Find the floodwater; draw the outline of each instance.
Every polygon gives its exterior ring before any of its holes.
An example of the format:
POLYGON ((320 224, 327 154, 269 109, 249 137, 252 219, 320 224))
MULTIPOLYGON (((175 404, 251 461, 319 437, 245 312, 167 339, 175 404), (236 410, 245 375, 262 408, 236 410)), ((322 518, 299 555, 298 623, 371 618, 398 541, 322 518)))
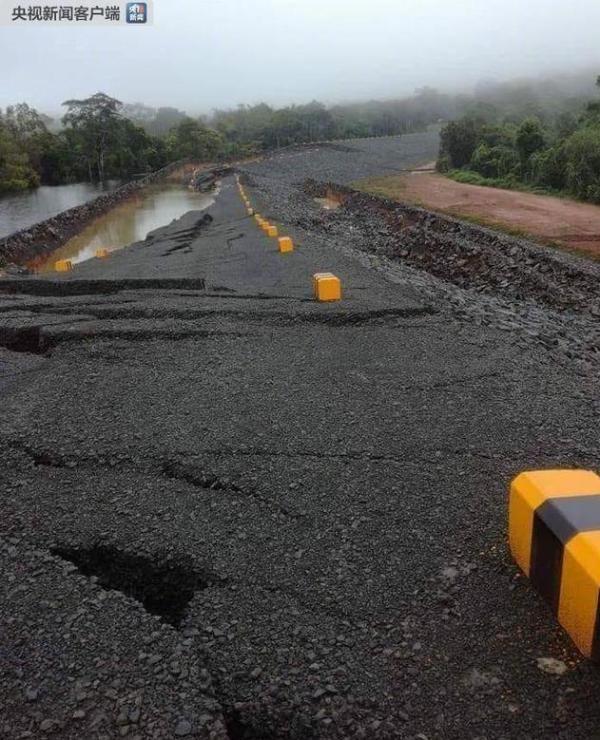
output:
POLYGON ((74 264, 93 258, 98 249, 106 249, 110 252, 144 239, 149 232, 167 224, 191 210, 202 210, 210 206, 214 201, 213 196, 188 190, 181 185, 169 184, 162 184, 148 187, 94 220, 78 234, 46 258, 44 262, 37 262, 31 265, 38 272, 53 272, 55 260, 68 259, 74 264))
POLYGON ((112 180, 103 184, 87 183, 79 183, 55 186, 42 186, 36 189, 0 197, 0 239, 19 230, 26 228, 68 209, 82 204, 95 198, 102 193, 112 191, 121 184, 119 180, 112 180))

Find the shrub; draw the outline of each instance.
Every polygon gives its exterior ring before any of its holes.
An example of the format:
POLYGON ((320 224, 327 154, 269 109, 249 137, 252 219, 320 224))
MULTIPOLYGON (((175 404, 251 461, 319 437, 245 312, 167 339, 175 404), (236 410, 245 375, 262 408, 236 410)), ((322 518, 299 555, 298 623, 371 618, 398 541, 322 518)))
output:
POLYGON ((515 141, 517 149, 523 161, 526 160, 537 151, 543 148, 545 144, 545 138, 543 129, 539 119, 533 117, 524 119, 517 130, 515 141))
POLYGON ((474 119, 468 118, 464 118, 457 121, 453 121, 447 124, 442 130, 440 136, 440 158, 446 158, 450 166, 454 168, 460 168, 466 166, 470 162, 478 143, 479 127, 478 123, 474 119))
POLYGON ((566 182, 566 163, 565 150, 562 145, 556 145, 545 150, 537 152, 531 157, 530 164, 530 171, 532 180, 539 185, 557 190, 561 190, 565 188, 566 182))
POLYGON ((518 175, 519 169, 519 160, 514 150, 506 146, 501 145, 490 147, 483 143, 476 148, 471 161, 471 168, 487 178, 504 178, 510 175, 518 175))
POLYGON ((577 197, 596 202, 600 201, 599 195, 600 189, 600 128, 590 126, 577 131, 568 138, 565 144, 566 178, 566 184, 569 190, 577 197))

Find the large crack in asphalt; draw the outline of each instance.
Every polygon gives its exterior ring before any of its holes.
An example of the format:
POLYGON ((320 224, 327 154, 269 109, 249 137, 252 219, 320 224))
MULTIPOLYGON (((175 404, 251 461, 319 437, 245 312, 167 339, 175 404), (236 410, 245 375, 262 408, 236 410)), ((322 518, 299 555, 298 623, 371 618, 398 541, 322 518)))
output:
POLYGON ((41 355, 46 354, 48 347, 41 337, 41 326, 27 326, 23 327, 0 327, 0 346, 12 351, 21 353, 41 355))
MULTIPOLYGON (((145 472, 154 471, 170 479, 183 481, 195 487, 210 491, 231 493, 267 501, 253 489, 242 488, 226 477, 208 471, 206 467, 195 460, 198 455, 213 456, 217 458, 269 458, 329 460, 343 460, 380 462, 419 467, 443 454, 456 457, 467 456, 490 460, 496 458, 517 457, 519 449, 504 448, 487 452, 471 446, 448 446, 438 445, 425 449, 422 444, 404 447, 401 453, 395 455, 363 450, 325 452, 318 450, 245 447, 240 449, 220 447, 196 447, 192 450, 172 450, 170 457, 161 457, 161 450, 131 453, 124 452, 122 448, 103 448, 91 453, 57 451, 46 447, 38 447, 22 441, 3 440, 3 444, 29 457, 35 465, 66 469, 83 468, 114 469, 122 467, 141 470, 145 472)), ((600 458, 598 454, 588 447, 577 446, 564 450, 565 455, 600 458)))
POLYGON ((108 295, 130 290, 171 290, 178 289, 205 290, 205 278, 132 278, 110 279, 72 279, 56 280, 25 277, 20 279, 13 279, 3 278, 0 282, 0 293, 31 295, 46 297, 51 296, 59 297, 85 295, 108 295))
MULTIPOLYGON (((457 603, 448 639, 436 599, 447 599, 435 591, 436 567, 447 566, 457 552, 476 561, 486 577, 485 562, 476 559, 483 546, 477 537, 479 527, 496 536, 498 499, 478 493, 471 478, 496 477, 494 490, 498 489, 498 473, 545 441, 548 458, 558 450, 565 461, 571 453, 598 460, 597 452, 572 445, 575 429, 565 432, 568 441, 545 440, 535 425, 540 419, 547 388, 538 389, 533 413, 519 430, 532 433, 530 448, 519 447, 528 436, 510 435, 515 427, 476 439, 468 429, 454 438, 438 433, 430 440, 411 429, 414 414, 400 415, 397 428, 390 426, 390 440, 369 435, 370 416, 362 419, 355 436, 346 435, 343 422, 334 430, 323 424, 326 409, 318 412, 316 430, 294 440, 276 427, 279 406, 288 397, 284 383, 274 383, 261 398, 262 381, 272 377, 268 351, 253 355, 245 342, 239 355, 217 351, 208 372, 215 372, 215 388, 223 378, 229 379, 225 363, 233 358, 232 366, 268 413, 247 428, 258 433, 244 446, 236 414, 242 414, 235 402, 247 391, 236 387, 230 398, 225 387, 214 394, 208 382, 195 397, 178 367, 169 380, 176 389, 171 407, 174 417, 183 410, 187 417, 162 423, 160 403, 147 431, 135 426, 138 420, 134 412, 131 426, 118 421, 114 433, 109 425, 113 414, 100 387, 95 398, 100 399, 98 424, 88 427, 76 420, 48 437, 46 446, 39 432, 51 430, 47 418, 26 432, 16 413, 9 457, 22 468, 15 491, 24 490, 23 512, 37 505, 42 508, 56 506, 46 529, 65 524, 72 530, 53 546, 53 552, 105 589, 116 590, 134 599, 167 625, 180 629, 182 642, 192 642, 213 675, 228 738, 431 737, 444 726, 428 716, 428 707, 458 716, 465 727, 484 736, 484 730, 503 732, 506 725, 505 693, 493 708, 499 710, 497 723, 486 724, 478 718, 495 701, 464 691, 463 666, 466 649, 469 661, 496 662, 510 691, 546 678, 524 668, 520 684, 515 666, 515 652, 506 641, 488 649, 486 635, 512 635, 515 625, 502 616, 502 604, 495 621, 486 621, 469 600, 474 590, 469 587, 455 593, 457 603), (357 624, 355 603, 383 596, 377 588, 385 590, 386 605, 403 622, 420 623, 414 634, 409 635, 390 617, 389 628, 373 618, 367 606, 359 615, 365 629, 355 646, 349 641, 357 624), (211 561, 211 550, 222 563, 231 563, 231 594, 218 586, 216 576, 196 564, 211 561), (316 502, 304 524, 284 520, 277 512, 293 516, 277 499, 316 502), (385 505, 378 506, 373 494, 405 475, 413 490, 397 496, 388 493, 385 505), (175 556, 186 525, 192 533, 189 547, 207 548, 197 562, 175 556), (91 519, 78 524, 79 496, 89 485, 91 519), (36 482, 48 481, 48 490, 57 492, 56 501, 47 500, 41 506, 35 490, 36 482), (318 485, 292 472, 294 487, 288 491, 288 470, 305 469, 321 479, 318 485), (177 540, 169 558, 152 553, 153 543, 177 540), (102 532, 109 532, 111 523, 119 530, 119 545, 106 545, 102 532), (99 431, 99 438, 83 443, 77 436, 83 428, 99 431), (130 530, 148 544, 151 554, 131 544, 130 530), (348 687, 341 687, 338 706, 332 703, 340 686, 327 676, 335 673, 348 687), (364 486, 365 503, 357 506, 353 486, 364 486), (233 418, 216 419, 218 401, 233 418), (291 556, 289 573, 274 561, 291 556), (156 526, 143 521, 148 512, 158 513, 156 526), (100 492, 92 486, 110 468, 100 492), (390 680, 383 688, 371 688, 382 676, 390 680), (421 547, 426 568, 412 556, 421 547), (146 485, 155 492, 142 504, 146 485), (273 418, 274 433, 262 434, 273 418), (434 481, 429 489, 423 479, 430 475, 434 481), (256 625, 264 631, 260 636, 253 632, 256 625), (380 517, 370 528, 369 517, 380 517), (366 686, 351 681, 363 677, 366 686), (183 403, 187 391, 193 402, 183 403), (473 640, 475 628, 483 638, 473 640), (389 477, 381 471, 389 463, 389 477), (339 590, 339 601, 329 600, 339 590), (223 623, 241 623, 221 629, 223 623)), ((199 319, 213 315, 267 324, 304 323, 325 328, 382 326, 393 331, 381 337, 409 348, 398 365, 364 375, 364 386, 348 385, 359 396, 359 409, 384 408, 385 393, 400 393, 410 412, 419 413, 420 393, 431 394, 440 426, 450 420, 453 431, 462 412, 468 414, 476 404, 456 411, 445 406, 446 399, 461 406, 471 385, 484 404, 492 391, 494 403, 503 401, 506 388, 520 384, 519 366, 510 369, 506 385, 496 381, 504 367, 491 361, 479 364, 477 350, 468 350, 469 338, 457 333, 456 342, 465 345, 443 355, 452 341, 431 345, 441 352, 429 359, 436 364, 433 373, 411 355, 422 351, 422 344, 411 346, 412 334, 405 339, 392 330, 409 326, 424 332, 448 320, 444 311, 423 304, 412 308, 307 307, 307 312, 293 310, 286 314, 269 296, 242 294, 214 296, 255 301, 263 296, 276 311, 246 312, 129 305, 97 306, 96 317, 117 319, 156 318, 161 316, 199 319), (396 375, 393 384, 386 386, 387 373, 396 375), (383 389, 376 389, 376 378, 384 378, 383 389), (447 397, 436 390, 458 389, 447 397)), ((560 690, 545 684, 535 697, 544 712, 564 685, 577 686, 574 678, 564 675, 560 690)), ((202 345, 197 356, 177 355, 167 343, 158 349, 194 366, 194 372, 202 373, 202 345)), ((169 368, 156 362, 150 350, 135 369, 141 379, 148 368, 169 368)), ((487 584, 477 595, 511 599, 508 590, 487 584)), ((109 362, 120 362, 118 343, 99 345, 95 360, 110 346, 109 362)), ((525 718, 523 724, 506 730, 507 735, 527 734, 532 725, 525 718)), ((107 324, 91 338, 121 339, 107 324)), ((71 367, 79 358, 78 349, 64 354, 71 367)), ((524 373, 523 388, 535 391, 529 372, 524 373)), ((514 579, 513 565, 505 563, 506 580, 514 579)), ((295 309, 305 300, 283 296, 295 309)), ((530 650, 540 650, 549 644, 542 637, 530 650)), ((481 340, 482 353, 498 346, 481 340)), ((381 366, 398 355, 382 353, 381 366)), ((92 368, 110 379, 111 368, 92 368)), ((154 397, 141 388, 139 399, 150 400, 154 397)), ((314 227, 320 238, 335 233, 314 227)), ((124 364, 137 354, 137 348, 120 360, 124 364)), ((349 372, 360 373, 361 356, 349 372)), ((379 296, 365 305, 384 306, 379 296)), ((191 687, 174 689, 189 697, 191 687)), ((334 337, 341 345, 345 339, 340 331, 334 337)), ((305 384, 310 399, 310 369, 305 384)), ((56 308, 56 313, 69 313, 69 307, 56 308)), ((550 416, 554 431, 559 415, 550 416)), ((505 355, 520 364, 516 353, 505 355)), ((489 546, 495 548, 503 532, 489 546)), ((310 432, 312 419, 307 419, 306 429, 310 432)), ((359 334, 348 337, 348 346, 359 334)))
POLYGON ((73 563, 82 574, 88 577, 95 577, 101 587, 108 590, 115 589, 140 602, 149 613, 156 615, 172 626, 178 628, 184 619, 190 602, 197 591, 204 589, 215 582, 215 577, 198 571, 189 558, 180 557, 165 557, 158 553, 153 558, 121 550, 105 544, 96 543, 88 547, 63 545, 58 545, 51 548, 51 553, 73 563))
MULTIPOLYGON (((182 308, 154 306, 151 303, 145 306, 119 305, 110 305, 103 304, 91 305, 82 304, 79 308, 88 315, 100 319, 184 319, 214 317, 224 317, 264 323, 274 323, 278 325, 321 324, 333 328, 346 326, 393 325, 393 320, 433 316, 440 312, 432 306, 423 306, 355 311, 330 311, 323 313, 292 311, 271 311, 261 313, 238 309, 224 309, 190 306, 182 308)), ((43 310, 46 315, 69 316, 74 310, 69 306, 62 307, 54 305, 43 310)), ((25 307, 14 309, 16 317, 18 310, 36 313, 35 308, 25 307)), ((304 299, 297 299, 304 304, 304 299)))
POLYGON ((120 340, 130 343, 164 339, 175 342, 192 339, 242 338, 253 336, 251 332, 228 330, 191 328, 189 329, 164 327, 165 329, 128 327, 121 328, 101 327, 90 328, 83 322, 75 321, 66 328, 61 329, 55 325, 47 328, 43 326, 7 327, 0 328, 0 347, 16 352, 39 355, 49 355, 53 349, 62 344, 82 342, 95 339, 110 340, 120 340))
POLYGON ((165 476, 169 478, 182 480, 196 487, 199 487, 211 491, 222 491, 238 493, 245 493, 242 489, 229 480, 207 472, 205 470, 194 465, 188 464, 173 460, 167 460, 162 465, 162 471, 165 476))
POLYGON ((264 507, 285 517, 292 520, 308 520, 307 515, 295 511, 262 494, 256 487, 242 488, 225 476, 221 476, 207 471, 205 466, 201 465, 194 461, 187 461, 179 459, 166 459, 161 466, 161 473, 169 479, 182 481, 196 489, 209 493, 224 494, 230 496, 235 496, 251 500, 259 506, 264 507))
POLYGON ((188 251, 192 242, 197 236, 213 222, 213 217, 209 214, 205 214, 195 225, 187 229, 177 230, 170 235, 170 241, 175 242, 173 246, 163 252, 161 256, 169 256, 174 253, 181 250, 188 251))

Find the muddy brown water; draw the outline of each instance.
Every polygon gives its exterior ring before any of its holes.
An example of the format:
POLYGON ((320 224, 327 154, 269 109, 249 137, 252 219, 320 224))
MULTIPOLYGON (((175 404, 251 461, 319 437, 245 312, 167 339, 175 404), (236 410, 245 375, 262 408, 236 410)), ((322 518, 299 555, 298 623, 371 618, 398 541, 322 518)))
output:
POLYGON ((53 271, 56 260, 68 259, 74 264, 94 258, 98 249, 105 249, 111 252, 122 248, 137 241, 143 240, 149 232, 167 224, 191 210, 202 210, 210 206, 214 201, 213 195, 191 191, 180 185, 162 184, 149 187, 97 218, 52 254, 30 265, 37 272, 45 273, 53 271))

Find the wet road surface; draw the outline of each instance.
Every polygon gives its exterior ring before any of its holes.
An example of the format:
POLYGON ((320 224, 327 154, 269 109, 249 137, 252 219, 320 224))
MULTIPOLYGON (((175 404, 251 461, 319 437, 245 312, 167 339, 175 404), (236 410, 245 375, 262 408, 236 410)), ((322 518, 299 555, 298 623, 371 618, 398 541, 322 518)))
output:
MULTIPOLYGON (((56 737, 373 738, 591 738, 600 720, 598 670, 581 659, 512 563, 506 547, 506 488, 511 477, 524 467, 597 463, 597 385, 536 344, 522 345, 511 333, 458 316, 442 291, 425 290, 415 270, 388 270, 360 256, 326 230, 319 206, 295 188, 299 167, 347 179, 390 161, 390 153, 365 142, 353 152, 323 151, 292 153, 246 168, 247 192, 257 207, 298 243, 293 254, 283 255, 246 214, 232 177, 225 180, 207 221, 196 211, 103 261, 91 260, 59 278, 62 297, 46 278, 16 291, 15 281, 0 281, 0 374, 7 366, 2 391, 0 486, 3 516, 0 555, 4 573, 0 617, 2 730, 5 737, 56 737), (344 301, 326 305, 311 300, 311 274, 331 270, 342 279, 344 301), (555 657, 566 665, 561 676, 539 670, 538 657, 555 657)), ((398 164, 413 165, 410 138, 394 145, 398 164)), ((424 161, 431 160, 431 146, 419 139, 424 161)))

